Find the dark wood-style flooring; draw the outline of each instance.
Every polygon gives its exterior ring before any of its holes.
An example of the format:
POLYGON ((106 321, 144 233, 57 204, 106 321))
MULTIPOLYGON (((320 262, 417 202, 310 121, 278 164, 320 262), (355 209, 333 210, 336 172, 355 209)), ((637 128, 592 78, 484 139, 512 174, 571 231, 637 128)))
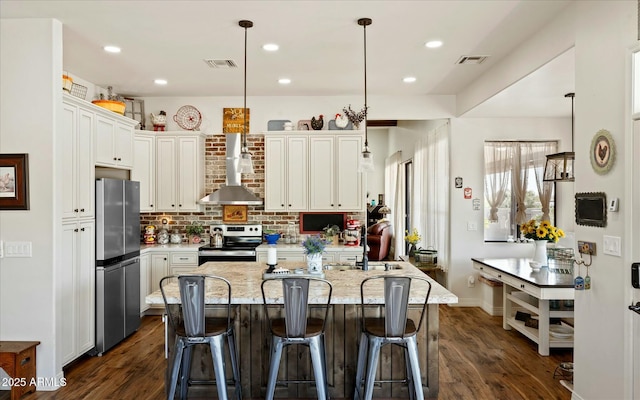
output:
MULTIPOLYGON (((439 399, 446 400, 516 400, 520 399, 569 400, 571 395, 554 376, 554 371, 560 362, 573 360, 573 349, 552 349, 550 357, 539 356, 535 344, 517 332, 502 330, 502 317, 491 317, 479 308, 468 308, 440 306, 440 390, 439 399)), ((165 360, 163 356, 164 329, 160 317, 144 317, 141 329, 118 346, 101 357, 84 357, 64 370, 68 385, 54 392, 38 392, 24 396, 21 400, 78 400, 82 399, 101 400, 159 400, 164 398, 164 382, 165 360)), ((10 399, 8 390, 0 393, 0 400, 10 399)))

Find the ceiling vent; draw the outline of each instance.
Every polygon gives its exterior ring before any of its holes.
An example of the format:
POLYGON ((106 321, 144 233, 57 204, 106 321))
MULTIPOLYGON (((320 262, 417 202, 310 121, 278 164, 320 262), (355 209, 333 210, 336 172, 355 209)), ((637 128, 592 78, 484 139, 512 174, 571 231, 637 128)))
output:
POLYGON ((218 59, 204 59, 204 62, 208 64, 210 66, 209 67, 218 69, 223 68, 237 68, 237 64, 232 60, 218 59))
POLYGON ((456 64, 480 64, 486 60, 489 56, 483 55, 477 55, 473 56, 462 56, 457 60, 456 64))

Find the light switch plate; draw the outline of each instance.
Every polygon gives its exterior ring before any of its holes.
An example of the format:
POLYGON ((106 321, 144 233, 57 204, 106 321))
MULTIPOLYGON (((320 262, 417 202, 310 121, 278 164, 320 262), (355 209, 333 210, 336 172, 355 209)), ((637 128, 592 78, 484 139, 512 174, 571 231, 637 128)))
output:
POLYGON ((467 230, 470 231, 477 231, 477 223, 472 221, 468 221, 467 224, 467 230))
POLYGON ((604 246, 603 253, 606 254, 621 257, 621 237, 603 235, 603 248, 604 246))
POLYGON ((5 258, 32 257, 32 242, 22 242, 4 241, 3 255, 5 258))

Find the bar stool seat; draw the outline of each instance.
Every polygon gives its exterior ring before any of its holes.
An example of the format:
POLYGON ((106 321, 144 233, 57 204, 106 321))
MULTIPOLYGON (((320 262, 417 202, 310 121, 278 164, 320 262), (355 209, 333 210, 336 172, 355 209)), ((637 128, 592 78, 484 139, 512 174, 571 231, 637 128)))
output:
POLYGON ((423 277, 381 275, 367 278, 361 282, 361 312, 362 330, 360 338, 354 396, 354 400, 364 399, 368 400, 372 399, 376 373, 381 346, 389 344, 401 346, 404 350, 406 370, 406 380, 385 380, 385 382, 408 382, 410 399, 423 399, 423 393, 417 346, 417 334, 424 318, 431 289, 431 283, 423 277), (408 318, 408 302, 411 291, 411 283, 416 280, 424 282, 419 289, 426 288, 426 294, 419 321, 417 326, 413 320, 408 318), (384 304, 379 306, 384 308, 383 317, 366 317, 365 312, 365 290, 374 287, 376 292, 381 291, 379 285, 383 285, 384 295, 384 304))
POLYGON ((215 381, 219 399, 227 400, 227 381, 225 373, 224 340, 228 343, 233 377, 230 383, 234 384, 236 399, 241 399, 241 390, 233 321, 231 317, 231 285, 225 278, 209 275, 173 275, 162 278, 160 282, 160 288, 164 299, 167 316, 176 336, 167 399, 174 400, 178 382, 180 380, 180 399, 186 399, 189 385, 193 346, 207 343, 210 347, 215 376, 215 381), (226 294, 227 302, 214 310, 224 316, 206 316, 207 311, 215 311, 208 309, 205 303, 205 294, 208 290, 226 294), (180 291, 180 313, 176 313, 167 300, 165 288, 168 283, 177 281, 180 291))
POLYGON ((263 281, 261 287, 265 312, 270 324, 270 329, 272 337, 271 343, 269 372, 265 399, 273 400, 276 383, 302 383, 313 382, 309 380, 277 380, 280 361, 284 347, 295 344, 309 346, 318 399, 325 400, 329 398, 328 391, 325 342, 325 328, 332 292, 332 286, 330 282, 323 279, 311 277, 285 277, 263 281), (322 318, 309 316, 309 305, 308 300, 311 289, 316 297, 327 299, 320 305, 313 305, 323 314, 322 318), (279 317, 279 312, 284 312, 284 318, 279 317), (281 298, 283 304, 274 304, 281 298))

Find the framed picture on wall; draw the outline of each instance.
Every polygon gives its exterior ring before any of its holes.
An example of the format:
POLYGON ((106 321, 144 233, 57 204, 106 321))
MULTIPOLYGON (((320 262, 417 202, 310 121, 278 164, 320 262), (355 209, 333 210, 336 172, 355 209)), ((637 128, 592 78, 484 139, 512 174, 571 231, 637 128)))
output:
POLYGON ((245 205, 223 205, 223 222, 247 222, 248 216, 247 217, 248 212, 247 211, 248 207, 245 205))
POLYGON ((28 175, 28 154, 0 154, 0 210, 29 210, 28 175))

